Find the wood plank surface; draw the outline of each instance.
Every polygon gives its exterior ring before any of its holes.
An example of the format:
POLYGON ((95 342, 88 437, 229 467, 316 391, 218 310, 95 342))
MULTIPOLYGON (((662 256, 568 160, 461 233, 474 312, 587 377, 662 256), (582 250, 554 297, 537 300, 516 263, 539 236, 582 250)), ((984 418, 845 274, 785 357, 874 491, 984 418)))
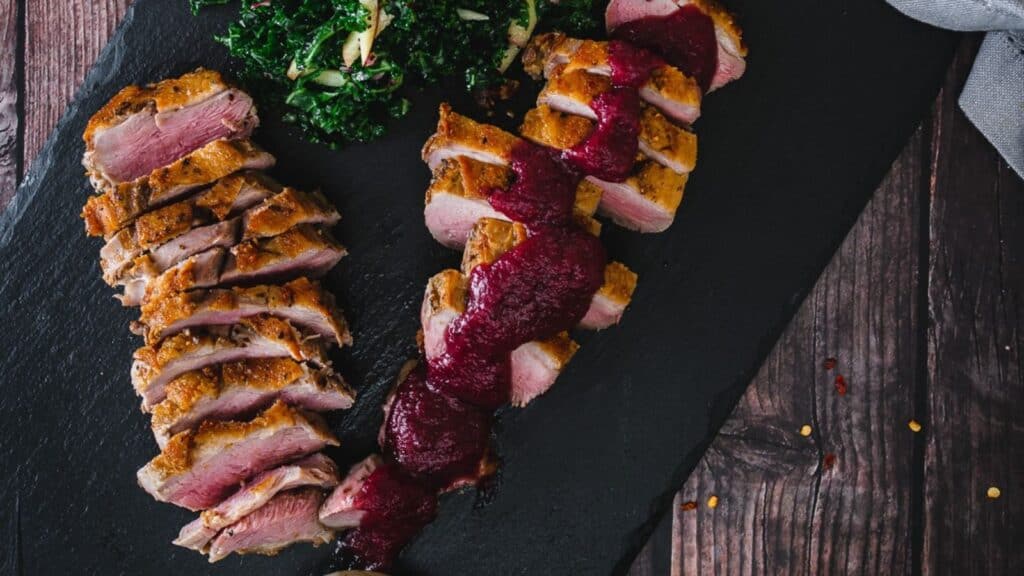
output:
POLYGON ((19 8, 17 0, 0 0, 0 53, 5 55, 0 61, 0 211, 14 193, 20 177, 20 130, 18 114, 19 90, 19 63, 18 52, 20 48, 19 33, 19 8))
POLYGON ((26 159, 32 159, 41 147, 98 54, 124 15, 131 0, 26 0, 25 5, 25 102, 24 155, 26 159))
POLYGON ((918 365, 917 326, 919 202, 927 183, 920 168, 926 156, 927 133, 919 129, 784 334, 725 427, 680 493, 674 512, 674 550, 670 574, 686 574, 891 574, 908 572, 911 566, 911 472, 913 464, 913 438, 905 423, 913 411, 918 365), (845 396, 836 391, 836 377, 842 375, 848 387, 845 396), (707 499, 717 495, 718 506, 710 509, 707 499), (697 509, 683 510, 684 502, 695 502, 697 509), (836 358, 834 369, 824 367, 828 358, 836 358), (804 425, 811 427, 806 437, 800 433, 804 425))
POLYGON ((1024 574, 1024 418, 1024 373, 1021 369, 1021 356, 1024 349, 1024 184, 975 130, 954 103, 970 63, 969 54, 960 53, 953 67, 962 73, 952 75, 941 98, 934 124, 934 175, 931 188, 929 230, 928 290, 931 324, 928 333, 928 427, 924 477, 925 485, 923 570, 924 574, 1024 574), (1002 496, 992 500, 985 495, 990 485, 999 488, 1002 496))

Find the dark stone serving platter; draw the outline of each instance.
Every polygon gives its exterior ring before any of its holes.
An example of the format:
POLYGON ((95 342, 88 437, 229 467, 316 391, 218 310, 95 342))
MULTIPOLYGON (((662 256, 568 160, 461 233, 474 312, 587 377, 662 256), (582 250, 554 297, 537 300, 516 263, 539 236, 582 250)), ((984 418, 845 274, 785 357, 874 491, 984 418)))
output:
MULTIPOLYGON (((440 516, 403 554, 396 575, 623 574, 837 246, 936 94, 957 37, 908 21, 879 0, 799 0, 783 4, 733 0, 751 50, 747 76, 707 98, 699 123, 700 159, 675 224, 666 234, 638 235, 607 224, 603 236, 612 256, 640 273, 639 290, 620 327, 581 336, 582 349, 551 391, 524 410, 503 410, 495 431, 495 446, 504 466, 494 487, 482 496, 470 491, 444 497, 440 516)), ((191 514, 154 501, 135 484, 135 471, 158 452, 129 381, 130 354, 141 342, 127 331, 135 311, 121 308, 97 270, 99 242, 85 237, 78 214, 90 190, 80 165, 84 122, 116 91, 127 84, 153 81, 203 65, 231 72, 231 62, 211 37, 224 28, 232 10, 217 8, 192 18, 184 0, 138 0, 91 72, 0 221, 0 524, 3 543, 0 574, 325 574, 331 566, 336 547, 296 546, 275 558, 232 558, 211 566, 200 556, 169 544, 191 514)), ((344 443, 333 455, 344 465, 373 450, 382 399, 404 361, 414 355, 418 308, 426 278, 460 258, 431 240, 422 221, 422 199, 429 176, 418 151, 434 126, 439 89, 412 94, 415 110, 380 141, 336 151, 307 143, 268 113, 256 138, 280 159, 274 174, 289 184, 322 188, 344 214, 337 232, 352 254, 325 280, 339 296, 354 329, 356 346, 337 355, 339 369, 361 391, 358 406, 329 420, 344 443)), ((467 99, 447 91, 458 110, 486 119, 467 99)), ((538 89, 529 82, 523 86, 520 113, 538 89)))

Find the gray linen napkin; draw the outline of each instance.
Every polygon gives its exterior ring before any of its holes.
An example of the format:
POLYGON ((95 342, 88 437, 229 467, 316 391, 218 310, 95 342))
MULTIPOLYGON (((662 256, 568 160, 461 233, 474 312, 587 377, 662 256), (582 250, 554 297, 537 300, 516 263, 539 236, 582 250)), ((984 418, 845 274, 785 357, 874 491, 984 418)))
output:
POLYGON ((953 30, 988 31, 958 102, 966 115, 994 146, 1019 175, 1024 179, 1024 0, 886 0, 894 7, 909 16, 933 25, 953 30))

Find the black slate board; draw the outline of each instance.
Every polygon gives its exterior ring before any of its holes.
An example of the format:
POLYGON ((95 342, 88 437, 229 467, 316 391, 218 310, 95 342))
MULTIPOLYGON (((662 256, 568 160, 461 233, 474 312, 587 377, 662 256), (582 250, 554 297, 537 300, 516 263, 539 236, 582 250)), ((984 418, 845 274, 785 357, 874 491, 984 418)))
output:
MULTIPOLYGON (((701 159, 674 227, 666 234, 640 236, 606 225, 609 253, 641 274, 640 287, 621 327, 580 337, 582 350, 551 392, 524 410, 506 410, 496 428, 496 447, 505 464, 495 489, 485 496, 465 493, 445 497, 441 515, 404 554, 398 574, 622 574, 818 275, 933 98, 956 37, 910 22, 879 1, 800 0, 786 4, 733 0, 752 50, 747 77, 708 98, 699 124, 701 159)), ((231 10, 215 9, 196 20, 187 13, 184 0, 138 0, 91 73, 0 222, 0 455, 4 473, 0 489, 3 574, 324 574, 334 549, 293 548, 276 558, 232 558, 214 566, 168 543, 192 515, 153 501, 135 485, 134 472, 157 452, 129 383, 130 354, 139 343, 126 329, 134 313, 116 305, 96 266, 99 241, 85 239, 78 214, 89 190, 79 165, 83 124, 99 106, 123 85, 156 80, 197 66, 230 69, 223 51, 209 39, 222 28, 231 10)), ((280 158, 276 175, 292 185, 321 186, 345 216, 338 233, 352 254, 328 277, 354 327, 357 347, 338 356, 341 370, 362 392, 356 409, 331 419, 346 446, 333 455, 347 463, 373 449, 381 399, 403 361, 413 355, 418 306, 426 278, 459 258, 431 240, 422 223, 422 197, 429 175, 417 152, 434 125, 438 92, 416 93, 414 113, 379 143, 333 152, 307 143, 270 117, 256 138, 280 158)), ((475 111, 465 99, 455 98, 460 111, 475 111)))

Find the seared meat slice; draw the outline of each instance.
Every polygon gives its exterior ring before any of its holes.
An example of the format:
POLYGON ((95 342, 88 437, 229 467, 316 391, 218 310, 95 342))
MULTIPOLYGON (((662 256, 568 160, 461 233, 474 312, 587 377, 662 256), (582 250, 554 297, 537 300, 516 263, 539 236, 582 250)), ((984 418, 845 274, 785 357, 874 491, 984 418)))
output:
POLYGON ((166 398, 168 384, 182 374, 216 364, 258 358, 291 358, 297 361, 310 361, 317 367, 329 366, 321 339, 309 337, 296 329, 287 321, 268 316, 258 316, 240 320, 238 324, 230 326, 211 327, 200 330, 187 330, 165 340, 156 346, 146 346, 136 350, 131 372, 133 387, 143 399, 143 409, 147 411, 166 398))
MULTIPOLYGON (((642 154, 681 174, 690 172, 695 168, 697 153, 697 135, 671 123, 654 108, 646 106, 641 109, 641 131, 638 145, 642 154)), ((594 128, 593 113, 588 106, 590 100, 582 107, 586 112, 583 116, 559 104, 553 90, 549 95, 555 100, 550 107, 544 103, 528 112, 519 131, 526 139, 560 149, 568 149, 584 141, 594 128)))
MULTIPOLYGON (((634 173, 621 183, 608 182, 587 176, 587 180, 602 190, 599 211, 621 226, 642 232, 662 232, 670 226, 681 201, 688 177, 688 173, 679 173, 652 160, 643 160, 634 167, 634 173)), ((554 146, 566 143, 573 134, 578 134, 578 128, 572 128, 578 123, 565 121, 555 115, 541 112, 533 119, 528 118, 523 130, 529 130, 527 137, 539 143, 554 146), (549 128, 557 123, 570 126, 566 131, 549 128), (539 118, 544 113, 548 118, 539 118)))
POLYGON ((354 403, 354 393, 343 380, 328 367, 312 368, 289 358, 258 358, 207 367, 178 376, 166 386, 166 398, 152 409, 152 430, 159 446, 164 447, 171 437, 179 432, 197 427, 201 422, 228 420, 246 416, 266 407, 279 399, 292 406, 318 412, 347 409, 354 403))
POLYGON ((277 236, 300 224, 317 224, 329 227, 335 225, 341 218, 335 207, 319 192, 305 192, 291 188, 286 188, 280 193, 244 214, 244 239, 277 236))
MULTIPOLYGON (((551 83, 562 84, 557 90, 564 91, 568 89, 579 90, 585 88, 584 81, 598 83, 597 77, 602 78, 601 82, 610 86, 611 68, 609 64, 607 42, 573 39, 559 33, 539 35, 533 39, 524 56, 524 65, 531 74, 538 76, 542 74, 550 80, 545 92, 551 87, 551 83)), ((702 97, 701 89, 696 80, 673 67, 667 65, 655 69, 648 80, 639 90, 640 97, 676 121, 691 125, 699 117, 702 97)))
POLYGON ((237 490, 241 483, 264 471, 321 450, 326 446, 340 444, 319 416, 294 409, 279 401, 251 421, 245 422, 206 422, 196 431, 184 431, 172 437, 160 454, 138 471, 139 485, 160 502, 167 502, 195 511, 213 507, 237 490))
MULTIPOLYGON (((579 326, 595 330, 610 327, 618 322, 631 299, 637 283, 637 275, 621 263, 611 262, 605 268, 605 282, 594 298, 590 308, 579 326)), ((465 248, 462 263, 462 271, 467 277, 477 265, 493 262, 513 247, 526 239, 527 235, 526 229, 520 224, 514 224, 498 220, 484 219, 477 223, 465 248)))
MULTIPOLYGON (((463 246, 474 223, 482 218, 508 219, 504 215, 492 208, 488 200, 490 190, 510 186, 513 176, 512 171, 505 166, 487 163, 465 156, 444 159, 434 172, 431 184, 426 193, 424 214, 426 224, 434 238, 445 246, 456 248, 463 246)), ((574 211, 577 219, 596 235, 600 230, 600 224, 592 218, 600 199, 600 190, 592 184, 584 182, 578 187, 574 211)))
POLYGON ((449 104, 443 102, 440 106, 440 114, 436 132, 426 142, 422 151, 422 158, 432 170, 436 169, 444 159, 460 156, 467 156, 485 163, 505 165, 509 164, 512 147, 519 141, 518 137, 493 126, 479 123, 469 118, 453 112, 449 104))
POLYGON ((182 528, 174 544, 204 553, 208 552, 208 545, 219 532, 261 508, 279 493, 306 486, 312 486, 324 489, 339 485, 339 474, 334 462, 322 454, 317 453, 290 464, 261 473, 244 484, 240 490, 213 508, 202 512, 199 518, 182 528))
POLYGON ((223 325, 236 323, 243 318, 261 314, 268 314, 288 320, 294 325, 311 331, 340 346, 351 344, 352 340, 345 319, 336 307, 334 297, 318 283, 303 277, 283 285, 263 285, 246 288, 215 289, 204 291, 159 293, 142 306, 140 321, 135 327, 150 345, 185 329, 208 325, 223 325))
POLYGON ((661 17, 668 16, 688 6, 699 10, 711 18, 714 26, 714 33, 717 44, 717 60, 708 91, 714 90, 742 76, 746 67, 745 58, 747 54, 747 48, 742 39, 742 33, 733 16, 715 0, 647 0, 643 2, 636 2, 632 0, 612 0, 608 5, 606 11, 606 27, 610 33, 615 33, 616 29, 635 20, 651 17, 661 17))
MULTIPOLYGON (((578 349, 578 345, 564 332, 546 340, 526 343, 513 351, 511 357, 511 398, 515 405, 522 406, 549 388, 578 349)), ((465 311, 467 283, 466 277, 457 270, 446 270, 432 277, 429 281, 421 311, 424 356, 429 359, 437 358, 445 352, 445 337, 448 326, 453 320, 465 311)))
POLYGON ((356 500, 367 478, 378 468, 383 465, 383 461, 379 455, 374 454, 352 466, 344 480, 336 487, 324 502, 319 512, 319 520, 323 525, 336 529, 348 529, 358 527, 366 513, 357 507, 356 500))
POLYGON ((140 257, 119 282, 124 285, 124 292, 119 298, 123 306, 139 306, 145 303, 151 294, 181 291, 214 286, 218 283, 221 271, 227 255, 226 250, 220 246, 195 255, 164 271, 160 271, 148 256, 140 257))
POLYGON ((328 205, 320 194, 309 194, 293 189, 287 188, 238 217, 195 228, 151 250, 149 254, 137 257, 129 269, 122 269, 120 277, 114 278, 110 283, 115 286, 138 280, 149 280, 185 259, 211 247, 232 247, 242 238, 273 236, 285 232, 294 225, 305 223, 317 223, 335 224, 339 218, 337 211, 328 205), (243 221, 245 230, 242 235, 243 221))
POLYGON ((209 545, 209 559, 211 563, 219 561, 232 553, 247 554, 275 555, 281 550, 298 542, 310 542, 315 546, 332 542, 335 533, 321 524, 316 516, 325 496, 324 492, 316 487, 307 487, 280 493, 257 510, 222 531, 209 545))
POLYGON ((580 327, 595 330, 603 329, 618 324, 631 300, 637 285, 638 275, 619 262, 610 262, 605 269, 605 281, 600 290, 596 293, 586 314, 580 323, 580 327))
POLYGON ((195 197, 163 207, 142 215, 135 221, 112 236, 100 252, 104 280, 113 286, 121 272, 136 258, 173 240, 177 240, 177 245, 213 247, 209 244, 202 244, 198 238, 187 237, 187 233, 197 227, 224 220, 238 215, 243 211, 265 200, 280 191, 280 187, 270 179, 257 172, 241 172, 219 180, 211 189, 195 197))
POLYGON ((218 72, 200 69, 178 78, 165 80, 145 87, 131 86, 124 88, 91 118, 84 133, 86 151, 83 162, 97 188, 133 181, 171 163, 214 140, 223 139, 246 138, 259 123, 252 99, 245 93, 226 84, 218 72))
POLYGON ((138 180, 111 187, 102 194, 91 196, 84 207, 81 215, 86 225, 86 231, 88 235, 109 237, 144 213, 178 199, 198 188, 208 185, 228 175, 241 170, 259 170, 271 167, 275 161, 273 157, 248 140, 216 140, 169 165, 158 169, 138 180))
POLYGON ((220 280, 223 285, 252 284, 287 280, 302 276, 317 278, 323 276, 348 253, 326 230, 313 225, 302 224, 272 238, 255 238, 247 240, 232 248, 220 280))
POLYGON ((634 168, 634 174, 622 182, 607 182, 591 177, 587 178, 603 190, 599 212, 609 217, 617 224, 623 227, 645 233, 662 232, 672 224, 676 212, 682 200, 688 175, 680 174, 653 161, 645 161, 634 168))

